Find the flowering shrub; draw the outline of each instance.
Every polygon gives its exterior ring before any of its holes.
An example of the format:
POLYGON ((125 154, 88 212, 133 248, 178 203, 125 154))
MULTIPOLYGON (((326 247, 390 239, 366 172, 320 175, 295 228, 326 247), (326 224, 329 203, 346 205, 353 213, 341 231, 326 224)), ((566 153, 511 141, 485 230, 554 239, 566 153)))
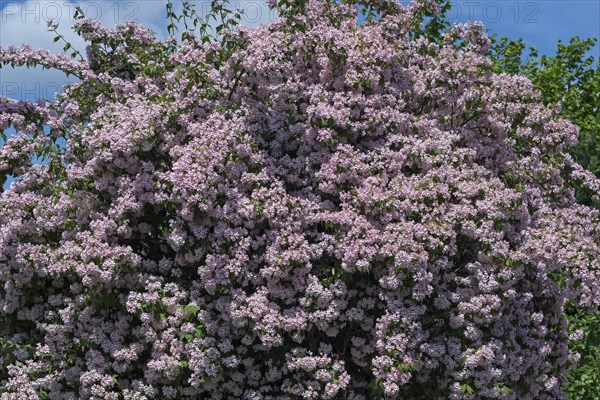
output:
POLYGON ((81 77, 54 102, 23 103, 0 99, 0 128, 15 127, 19 133, 0 149, 0 172, 21 177, 0 198, 1 399, 131 399, 154 398, 177 399, 562 399, 561 385, 578 355, 570 353, 568 327, 562 312, 566 302, 588 310, 600 305, 600 228, 598 211, 575 203, 573 186, 580 181, 597 192, 599 182, 570 158, 565 149, 576 141, 576 127, 542 104, 528 79, 492 72, 482 25, 475 23, 456 26, 437 44, 418 34, 423 13, 436 5, 422 0, 405 7, 387 0, 367 3, 381 17, 357 24, 357 6, 323 0, 279 1, 279 19, 257 28, 235 27, 235 19, 221 26, 219 38, 186 32, 180 40, 157 41, 147 29, 129 22, 111 31, 78 14, 74 28, 89 42, 86 60, 24 48, 0 48, 0 64, 50 66, 81 77), (48 164, 32 164, 35 156, 46 156, 48 164))

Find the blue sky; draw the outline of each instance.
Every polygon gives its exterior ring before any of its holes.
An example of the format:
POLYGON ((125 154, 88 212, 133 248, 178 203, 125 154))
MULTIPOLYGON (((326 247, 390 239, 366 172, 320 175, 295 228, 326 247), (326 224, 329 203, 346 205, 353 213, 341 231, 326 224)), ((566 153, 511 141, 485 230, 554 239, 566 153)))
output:
MULTIPOLYGON (((449 15, 459 17, 463 21, 470 19, 481 20, 494 33, 516 39, 522 37, 527 45, 537 48, 541 54, 554 54, 556 50, 556 44, 559 39, 567 43, 572 36, 589 37, 600 37, 600 0, 554 0, 520 1, 509 0, 503 1, 466 1, 454 1, 455 6, 449 15)), ((597 59, 600 54, 600 46, 596 45, 593 54, 597 59)))
MULTIPOLYGON (((490 32, 516 39, 521 37, 527 45, 537 48, 541 54, 555 54, 558 39, 567 43, 572 36, 589 37, 600 37, 600 0, 454 0, 449 16, 455 22, 474 20, 482 21, 488 28, 490 32)), ((0 0, 0 45, 29 43, 35 48, 45 48, 55 52, 62 52, 62 44, 53 42, 54 33, 47 31, 47 19, 60 21, 60 32, 83 54, 84 44, 70 29, 75 4, 81 4, 87 15, 101 20, 104 25, 111 26, 129 19, 135 20, 147 26, 164 39, 166 35, 165 8, 166 0, 90 0, 78 2, 67 0, 0 0)), ((16 69, 4 68, 0 70, 0 95, 22 100, 34 100, 40 97, 51 98, 66 83, 74 81, 58 72, 21 68, 16 69)), ((270 11, 263 0, 230 0, 230 4, 246 11, 243 23, 250 26, 263 23, 275 17, 274 12, 270 11)), ((200 12, 209 5, 210 1, 191 0, 200 12)), ((600 45, 596 45, 590 54, 600 60, 600 45)), ((176 13, 181 7, 181 1, 173 0, 176 13)), ((405 5, 408 0, 401 0, 405 5)))

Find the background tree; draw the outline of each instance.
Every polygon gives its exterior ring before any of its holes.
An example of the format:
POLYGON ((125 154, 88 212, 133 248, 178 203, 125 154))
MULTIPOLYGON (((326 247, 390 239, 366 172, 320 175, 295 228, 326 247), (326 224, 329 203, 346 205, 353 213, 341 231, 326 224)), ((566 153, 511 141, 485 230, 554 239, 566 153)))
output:
MULTIPOLYGON (((590 171, 600 177, 600 68, 597 60, 589 54, 596 42, 596 38, 581 39, 574 36, 567 45, 559 41, 555 56, 541 55, 533 48, 529 48, 527 55, 525 53, 526 46, 522 39, 514 40, 504 37, 493 40, 490 52, 496 72, 507 72, 511 74, 527 76, 541 93, 541 98, 545 105, 561 104, 561 115, 575 123, 580 129, 579 141, 569 150, 575 160, 590 171)), ((584 332, 584 340, 576 343, 574 348, 581 354, 581 359, 577 367, 570 373, 570 380, 565 390, 570 399, 600 399, 600 311, 591 314, 585 313, 568 306, 567 313, 572 331, 580 329, 584 332)), ((597 194, 583 187, 577 187, 578 202, 600 208, 597 194)))
MULTIPOLYGON (((581 39, 573 36, 568 45, 558 41, 557 50, 555 56, 541 55, 532 47, 525 55, 525 45, 521 39, 514 40, 504 37, 494 41, 490 53, 495 66, 495 70, 528 77, 542 94, 542 101, 546 104, 561 104, 561 114, 580 127, 580 135, 577 144, 570 149, 571 153, 580 164, 600 177, 600 174, 600 89, 600 69, 598 63, 590 53, 598 38, 581 39)), ((599 206, 598 199, 594 199, 590 191, 581 188, 578 192, 578 201, 584 204, 599 206)))

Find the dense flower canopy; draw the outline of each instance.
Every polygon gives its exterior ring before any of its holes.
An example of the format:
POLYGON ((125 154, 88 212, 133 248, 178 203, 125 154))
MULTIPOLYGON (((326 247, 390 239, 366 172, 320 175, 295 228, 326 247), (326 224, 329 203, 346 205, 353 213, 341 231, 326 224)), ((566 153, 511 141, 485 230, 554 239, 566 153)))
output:
POLYGON ((418 34, 423 12, 436 4, 421 0, 406 7, 389 1, 367 2, 380 16, 358 25, 356 5, 320 0, 278 2, 279 18, 261 27, 224 29, 220 40, 203 40, 189 32, 180 40, 159 41, 144 27, 128 22, 110 31, 89 18, 78 18, 74 27, 89 43, 86 60, 24 48, 0 47, 0 65, 43 65, 79 76, 82 82, 68 86, 56 102, 25 103, 0 98, 0 130, 13 126, 18 131, 0 150, 0 173, 21 178, 0 196, 0 392, 3 399, 378 399, 561 399, 565 373, 576 362, 562 310, 567 300, 590 310, 600 305, 600 225, 598 211, 575 203, 573 182, 582 181, 598 192, 598 182, 567 155, 566 148, 577 140, 577 128, 540 103, 529 79, 492 72, 485 54, 489 41, 479 23, 454 26, 438 44, 418 34), (50 161, 42 166, 31 161, 40 154, 50 161))

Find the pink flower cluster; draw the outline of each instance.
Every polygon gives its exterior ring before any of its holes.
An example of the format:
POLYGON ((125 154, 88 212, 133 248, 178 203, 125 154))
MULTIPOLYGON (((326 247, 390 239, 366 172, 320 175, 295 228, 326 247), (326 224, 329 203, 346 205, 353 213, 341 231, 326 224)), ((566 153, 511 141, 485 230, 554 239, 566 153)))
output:
POLYGON ((348 399, 563 399, 561 385, 578 356, 569 351, 569 334, 562 310, 568 300, 588 309, 600 305, 600 227, 598 211, 576 204, 571 182, 585 176, 592 188, 600 186, 564 152, 577 139, 576 127, 542 104, 527 78, 490 74, 490 62, 484 55, 489 41, 479 23, 457 26, 440 45, 408 35, 417 28, 416 13, 431 2, 420 1, 404 7, 392 1, 373 1, 382 18, 357 25, 357 7, 327 0, 305 0, 281 4, 281 17, 265 26, 228 31, 224 39, 236 47, 227 58, 219 43, 156 41, 144 28, 130 24, 109 31, 86 19, 77 25, 94 47, 89 62, 75 62, 28 49, 0 48, 0 64, 54 64, 83 78, 81 83, 69 86, 56 103, 21 105, 0 98, 0 127, 19 126, 21 131, 0 150, 0 172, 21 176, 0 198, 0 399, 348 399), (37 148, 60 136, 68 143, 45 165, 32 164, 37 148), (27 123, 41 119, 52 128, 48 139, 27 123))

